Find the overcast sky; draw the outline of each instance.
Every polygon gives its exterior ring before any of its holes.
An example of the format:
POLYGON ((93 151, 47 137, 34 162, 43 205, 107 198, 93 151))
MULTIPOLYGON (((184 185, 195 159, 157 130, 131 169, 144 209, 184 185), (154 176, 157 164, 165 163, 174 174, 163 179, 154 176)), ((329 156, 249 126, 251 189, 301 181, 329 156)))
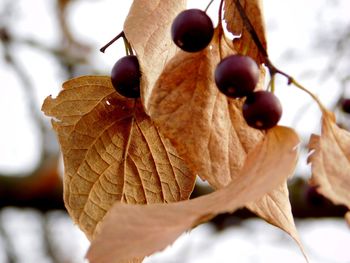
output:
MULTIPOLYGON (((325 35, 330 35, 334 26, 338 24, 340 28, 345 25, 349 25, 350 18, 348 14, 350 7, 350 1, 344 0, 340 1, 314 0, 305 1, 301 0, 287 0, 281 1, 265 0, 264 5, 267 27, 270 56, 277 66, 291 74, 312 90, 319 94, 322 100, 328 105, 332 105, 337 97, 339 86, 335 78, 331 76, 325 81, 320 81, 320 76, 323 76, 330 55, 326 52, 319 52, 315 47, 318 35, 323 31, 325 35)), ((2 124, 0 132, 0 170, 7 171, 23 171, 33 167, 38 159, 38 141, 36 129, 29 117, 28 108, 20 82, 14 73, 0 60, 0 67, 1 76, 0 81, 1 92, 0 103, 0 120, 2 124)), ((74 34, 84 42, 93 43, 96 47, 93 57, 96 66, 102 71, 108 73, 115 61, 123 55, 124 50, 122 41, 111 47, 105 55, 98 52, 98 48, 122 30, 122 26, 131 1, 100 0, 102 1, 75 1, 69 13, 69 17, 74 29, 74 34)), ((33 1, 23 0, 17 0, 16 13, 11 22, 14 31, 17 35, 35 39, 49 45, 55 45, 58 39, 55 21, 52 14, 54 6, 54 0, 36 0, 34 6, 33 1)), ((301 134, 306 136, 313 131, 317 131, 319 115, 316 106, 304 108, 312 101, 307 95, 300 92, 295 88, 286 86, 286 80, 282 78, 277 83, 277 94, 280 98, 284 107, 284 112, 281 124, 294 125, 301 134), (297 109, 307 109, 301 113, 297 109), (296 118, 296 112, 301 116, 296 118), (295 119, 300 119, 296 124, 295 119)), ((57 93, 63 80, 58 65, 53 63, 52 59, 44 54, 21 47, 17 47, 14 51, 29 73, 36 88, 38 109, 46 95, 57 93)), ((193 0, 188 2, 190 7, 198 7, 203 9, 207 2, 193 0)), ((219 1, 215 1, 209 12, 215 16, 219 1)), ((4 2, 0 1, 0 9, 4 2)))
MULTIPOLYGON (((289 73, 320 96, 327 106, 332 106, 338 95, 340 86, 336 76, 328 75, 325 70, 331 59, 332 51, 326 52, 318 47, 325 43, 318 43, 320 38, 333 39, 350 25, 350 1, 346 0, 276 0, 265 0, 264 4, 270 55, 272 61, 283 70, 289 73)), ((0 172, 17 172, 26 171, 34 167, 39 157, 38 146, 39 140, 37 130, 30 118, 27 102, 21 84, 13 71, 0 60, 0 120, 1 124, 0 135, 0 172)), ((189 242, 198 251, 205 250, 220 263, 227 259, 227 253, 231 253, 234 247, 240 256, 237 262, 271 262, 277 258, 284 258, 284 262, 304 262, 295 244, 282 242, 278 239, 274 240, 276 229, 264 224, 247 221, 241 228, 215 235, 205 226, 194 231, 198 234, 191 241, 187 237, 183 237, 183 242, 177 242, 173 251, 168 253, 168 259, 175 255, 187 253, 188 257, 192 256, 187 249, 189 242), (268 240, 274 247, 266 245, 261 240, 268 240), (206 243, 202 243, 198 240, 210 240, 206 243), (243 239, 248 236, 251 242, 243 239), (211 242, 210 250, 207 246, 211 242), (234 230, 235 235, 231 235, 234 230)), ((124 49, 122 41, 111 47, 105 55, 97 50, 115 35, 120 32, 131 1, 119 0, 81 1, 76 0, 68 16, 74 28, 74 34, 84 42, 93 43, 96 48, 93 59, 97 68, 107 73, 118 58, 124 55, 124 49)), ((53 14, 54 0, 16 0, 16 15, 9 21, 16 35, 35 39, 45 44, 54 46, 59 39, 53 14)), ((343 263, 350 262, 350 258, 347 251, 350 240, 344 221, 336 224, 318 221, 319 226, 313 234, 310 223, 305 222, 299 226, 306 245, 319 241, 318 252, 323 257, 314 261, 314 263, 328 263, 332 262, 343 263), (329 242, 335 245, 330 246, 329 242)), ((19 46, 13 51, 24 67, 29 73, 32 81, 36 88, 37 106, 39 110, 45 97, 51 94, 57 94, 64 79, 57 64, 45 54, 19 46)), ((281 124, 292 125, 299 133, 307 138, 309 133, 318 131, 319 112, 316 106, 306 107, 311 101, 307 95, 287 86, 285 79, 281 78, 277 83, 277 94, 282 101, 284 112, 281 124)), ((193 256, 200 263, 211 262, 207 253, 193 256)), ((208 1, 191 0, 189 6, 204 8, 208 1)), ((209 12, 214 14, 219 1, 216 0, 209 12)), ((156 258, 152 262, 164 262, 164 258, 156 258)), ((308 169, 304 162, 300 169, 308 169)), ((1 0, 0 11, 5 1, 1 0)), ((0 25, 4 22, 0 18, 0 25)))

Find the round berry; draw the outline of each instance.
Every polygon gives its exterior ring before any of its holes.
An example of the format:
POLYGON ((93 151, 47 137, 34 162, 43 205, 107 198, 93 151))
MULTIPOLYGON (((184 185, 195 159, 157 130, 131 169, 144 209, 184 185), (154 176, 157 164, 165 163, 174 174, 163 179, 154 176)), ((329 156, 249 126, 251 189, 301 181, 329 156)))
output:
POLYGON ((273 93, 265 91, 258 91, 252 93, 248 95, 244 103, 243 108, 243 116, 249 126, 258 129, 268 129, 273 127, 277 124, 281 117, 282 113, 282 107, 279 100, 273 93))
POLYGON ((215 81, 217 86, 222 93, 229 97, 236 98, 247 96, 249 94, 254 91, 259 79, 259 67, 253 59, 248 56, 236 55, 230 55, 222 60, 217 66, 215 72, 215 81))
POLYGON ((342 106, 341 104, 342 110, 346 113, 350 113, 350 99, 344 99, 342 102, 342 106))
POLYGON ((141 74, 139 64, 137 57, 133 55, 129 55, 122 58, 117 61, 113 67, 111 73, 111 78, 112 84, 118 93, 123 96, 129 98, 140 98, 140 82, 141 74))
POLYGON ((214 33, 214 29, 212 21, 208 15, 204 11, 197 9, 187 9, 189 10, 182 11, 174 20, 172 24, 171 31, 171 35, 174 42, 178 47, 185 51, 190 52, 197 52, 205 48, 210 43, 214 33))

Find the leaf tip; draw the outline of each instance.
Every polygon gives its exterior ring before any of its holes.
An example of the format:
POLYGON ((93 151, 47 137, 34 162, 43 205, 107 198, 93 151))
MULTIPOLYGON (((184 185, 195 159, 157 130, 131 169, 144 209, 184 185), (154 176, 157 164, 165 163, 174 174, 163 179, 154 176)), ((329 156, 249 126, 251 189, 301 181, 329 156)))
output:
POLYGON ((41 111, 46 115, 49 115, 49 113, 51 106, 50 106, 52 102, 53 99, 52 95, 50 95, 45 98, 43 103, 41 107, 41 111))

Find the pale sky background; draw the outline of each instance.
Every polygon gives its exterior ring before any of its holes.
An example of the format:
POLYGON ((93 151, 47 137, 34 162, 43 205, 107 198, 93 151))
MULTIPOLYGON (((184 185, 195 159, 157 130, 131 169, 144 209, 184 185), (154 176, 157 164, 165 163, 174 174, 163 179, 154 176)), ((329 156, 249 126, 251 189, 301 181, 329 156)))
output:
MULTIPOLYGON (((332 75, 325 81, 321 79, 329 60, 328 53, 315 50, 315 31, 320 34, 319 30, 324 29, 324 35, 329 34, 335 23, 342 25, 349 24, 349 16, 347 12, 350 8, 350 2, 345 0, 339 1, 313 0, 306 1, 300 0, 279 1, 265 0, 264 5, 267 24, 270 57, 276 65, 293 76, 307 87, 319 94, 326 105, 332 105, 337 97, 339 86, 332 75), (324 10, 323 5, 332 2, 339 4, 324 10)), ((1 60, 0 65, 0 87, 5 90, 0 98, 0 119, 2 126, 0 140, 0 171, 24 171, 34 167, 39 157, 37 132, 29 116, 28 109, 20 83, 13 72, 3 65, 1 60)), ((104 56, 97 49, 122 30, 122 25, 131 1, 102 0, 104 1, 76 1, 69 15, 70 20, 74 27, 74 33, 82 40, 96 45, 96 50, 93 54, 96 68, 108 73, 117 59, 124 55, 124 49, 122 41, 111 47, 104 56)), ((35 39, 47 45, 54 45, 58 40, 55 22, 51 17, 49 10, 54 8, 52 0, 35 0, 35 7, 32 0, 16 0, 19 4, 19 14, 17 21, 11 21, 18 35, 35 39)), ((39 108, 46 95, 57 94, 63 81, 59 66, 52 61, 45 53, 35 52, 19 45, 14 51, 23 63, 24 67, 29 70, 32 80, 37 90, 37 103, 39 108)), ((295 115, 299 109, 310 103, 311 99, 305 94, 292 87, 288 87, 284 78, 280 78, 277 87, 277 94, 282 101, 284 112, 280 124, 289 125, 294 125, 295 118, 299 120, 295 128, 307 138, 310 133, 317 130, 319 117, 317 107, 311 105, 298 119, 295 115)), ((189 6, 204 8, 208 2, 204 1, 198 6, 198 0, 189 0, 189 6)), ((219 1, 215 1, 209 11, 216 20, 216 7, 219 1)))
MULTIPOLYGON (((340 32, 350 25, 350 0, 286 0, 282 1, 272 0, 265 0, 264 5, 267 28, 270 58, 279 68, 293 76, 311 90, 317 93, 327 106, 332 106, 341 90, 336 76, 328 76, 325 70, 331 59, 331 54, 317 48, 317 36, 334 38, 334 27, 340 32)), ((219 234, 213 234, 211 229, 206 226, 201 227, 193 231, 192 239, 187 235, 177 242, 165 256, 156 256, 145 262, 152 263, 160 262, 165 263, 176 262, 176 255, 184 254, 192 260, 185 262, 198 263, 214 262, 223 263, 230 262, 230 253, 235 253, 235 262, 304 262, 295 244, 280 231, 262 222, 247 221, 242 229, 238 228, 219 234), (195 252, 187 251, 190 242, 195 252), (274 245, 264 244, 263 240, 268 241, 274 245), (203 243, 203 239, 209 242, 203 243)), ((0 121, 1 125, 0 136, 0 171, 17 173, 33 168, 39 159, 38 146, 40 142, 36 128, 32 123, 22 88, 15 74, 0 61, 0 121)), ((120 41, 103 54, 98 51, 100 47, 120 32, 131 1, 102 0, 98 1, 78 1, 73 4, 69 18, 74 27, 74 33, 83 41, 94 44, 96 48, 93 57, 96 67, 107 74, 117 59, 125 54, 122 41, 120 41)), ((350 263, 350 255, 348 251, 350 244, 349 230, 343 221, 336 223, 323 220, 316 222, 303 221, 298 225, 307 250, 317 241, 317 256, 311 255, 312 263, 350 263)), ((17 0, 19 16, 12 23, 18 36, 27 36, 48 45, 54 45, 58 41, 57 26, 50 12, 54 7, 52 0, 17 0)), ((285 78, 280 78, 277 83, 277 93, 284 107, 284 114, 280 124, 291 125, 303 136, 308 139, 310 133, 318 131, 320 114, 316 106, 304 107, 312 102, 309 97, 292 86, 287 86, 285 78)), ((36 88, 38 109, 46 96, 58 93, 61 84, 64 80, 59 67, 45 53, 35 52, 22 46, 18 46, 13 51, 27 69, 36 88)), ((204 8, 209 1, 191 0, 188 6, 204 8)), ((309 169, 302 158, 299 168, 305 172, 309 169)), ((208 11, 215 16, 219 0, 208 11)))

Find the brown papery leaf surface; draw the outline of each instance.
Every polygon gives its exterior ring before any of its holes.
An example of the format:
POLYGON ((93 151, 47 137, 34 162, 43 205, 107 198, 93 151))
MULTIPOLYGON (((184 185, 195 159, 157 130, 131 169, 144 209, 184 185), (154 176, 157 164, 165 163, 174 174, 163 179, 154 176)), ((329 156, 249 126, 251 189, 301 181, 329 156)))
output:
MULTIPOLYGON (((141 84, 141 98, 144 105, 148 105, 149 96, 156 81, 163 69, 165 65, 174 55, 177 49, 171 38, 171 25, 175 17, 186 8, 187 0, 138 0, 134 0, 128 15, 124 24, 124 31, 127 38, 136 52, 140 65, 142 73, 141 84)), ((148 112, 147 106, 145 111, 148 112)))
POLYGON ((312 173, 311 184, 317 186, 317 191, 338 205, 344 205, 350 210, 350 133, 347 131, 337 126, 333 112, 323 111, 321 136, 316 135, 312 135, 309 142, 309 150, 311 153, 308 160, 312 168, 312 173))
POLYGON ((191 174, 177 154, 170 142, 163 136, 145 113, 139 100, 125 98, 120 96, 112 86, 109 77, 94 76, 85 76, 68 81, 63 85, 63 89, 56 98, 48 97, 45 101, 42 108, 46 115, 53 117, 52 124, 58 136, 64 160, 64 198, 65 204, 71 216, 90 239, 93 235, 96 225, 116 201, 134 204, 157 203, 168 203, 188 199, 193 189, 195 176, 191 174))
MULTIPOLYGON (((259 63, 265 62, 264 56, 261 55, 257 46, 252 38, 250 33, 245 26, 236 5, 236 0, 225 0, 224 7, 224 18, 227 24, 228 31, 235 35, 240 37, 234 39, 233 43, 238 53, 244 53, 246 50, 246 55, 250 56, 259 63)), ((262 0, 238 0, 241 4, 259 39, 265 51, 267 48, 265 21, 264 17, 262 0)))
MULTIPOLYGON (((253 203, 249 204, 247 207, 252 211, 270 223, 282 229, 294 238, 300 247, 305 256, 305 253, 300 241, 300 239, 296 229, 289 199, 288 187, 286 182, 278 188, 273 190, 262 198, 253 203)), ((226 0, 224 7, 225 11, 224 15, 228 31, 239 37, 234 39, 233 43, 236 50, 240 53, 245 52, 259 63, 265 62, 265 57, 261 54, 250 33, 245 26, 246 21, 243 21, 236 5, 236 0, 226 0)), ((267 51, 267 44, 265 30, 265 22, 262 9, 262 0, 239 0, 261 43, 263 48, 267 51)))
MULTIPOLYGON (((181 156, 187 161, 190 168, 203 179, 208 181, 210 185, 217 189, 224 187, 230 182, 242 180, 239 172, 242 167, 248 152, 262 139, 263 132, 248 127, 242 115, 242 100, 229 99, 218 91, 213 79, 215 66, 220 61, 218 43, 214 40, 211 47, 199 53, 189 54, 181 51, 169 62, 153 91, 149 108, 152 117, 162 130, 171 140, 181 156)), ((300 244, 291 209, 286 181, 281 186, 268 193, 265 197, 250 204, 248 208, 270 223, 284 230, 289 234, 300 244)), ((223 45, 222 50, 224 54, 235 53, 229 46, 223 45)), ((256 89, 260 89, 265 84, 262 80, 256 89)))
MULTIPOLYGON (((247 205, 247 208, 262 218, 269 223, 283 230, 291 236, 295 241, 299 247, 305 258, 308 262, 308 258, 305 251, 296 228, 289 198, 289 193, 286 181, 278 187, 270 192, 266 194, 261 198, 252 202, 247 205)), ((294 175, 291 172, 290 176, 294 175)))
MULTIPOLYGON (((218 44, 215 39, 211 47, 196 53, 188 53, 181 51, 168 63, 153 89, 148 106, 151 117, 160 127, 162 131, 172 142, 179 154, 187 163, 193 172, 199 175, 202 179, 207 181, 216 189, 226 186, 238 173, 242 167, 248 151, 252 149, 263 136, 262 132, 249 127, 244 120, 242 114, 242 109, 243 100, 230 99, 218 91, 214 81, 214 69, 220 60, 218 44)), ((222 50, 226 53, 234 52, 224 45, 222 50)))
POLYGON ((241 173, 242 180, 231 183, 227 186, 211 194, 187 201, 169 204, 154 204, 146 206, 136 205, 129 205, 118 203, 113 207, 102 222, 97 235, 88 252, 87 257, 91 263, 118 263, 133 257, 144 257, 163 249, 185 231, 213 217, 218 213, 231 212, 251 201, 261 197, 266 193, 277 187, 294 172, 298 154, 296 148, 299 140, 293 129, 278 126, 268 131, 264 139, 249 154, 241 173))

